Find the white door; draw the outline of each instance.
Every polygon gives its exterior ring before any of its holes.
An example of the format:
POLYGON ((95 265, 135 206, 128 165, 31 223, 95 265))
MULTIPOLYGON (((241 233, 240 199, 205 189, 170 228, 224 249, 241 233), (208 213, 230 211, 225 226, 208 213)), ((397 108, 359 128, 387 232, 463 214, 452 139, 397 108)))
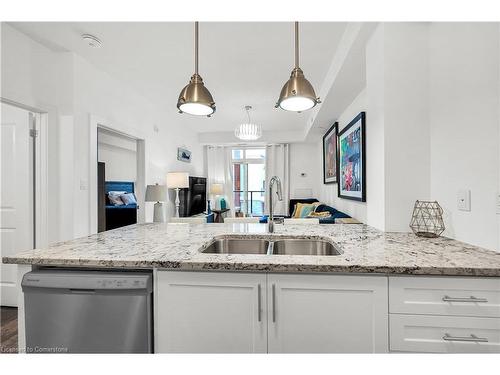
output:
POLYGON ((193 353, 265 353, 267 349, 267 327, 265 313, 266 274, 255 273, 184 272, 179 271, 158 271, 156 280, 155 351, 159 353, 172 353, 176 352, 193 353))
MULTIPOLYGON (((34 229, 33 220, 33 140, 30 136, 30 128, 33 121, 33 116, 31 112, 1 103, 1 125, 0 138, 1 152, 0 215, 0 234, 1 256, 13 255, 17 252, 33 248, 34 229)), ((16 265, 1 264, 1 306, 17 306, 16 265)))
POLYGON ((276 274, 268 274, 268 348, 270 353, 384 353, 388 351, 388 317, 387 278, 383 276, 360 276, 276 274))

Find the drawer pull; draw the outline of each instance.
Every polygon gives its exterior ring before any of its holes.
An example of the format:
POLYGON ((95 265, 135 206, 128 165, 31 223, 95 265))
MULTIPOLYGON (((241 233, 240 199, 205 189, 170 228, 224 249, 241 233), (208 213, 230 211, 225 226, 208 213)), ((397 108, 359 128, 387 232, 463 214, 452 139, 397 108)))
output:
POLYGON ((479 302, 482 303, 486 303, 489 301, 485 298, 479 298, 472 296, 464 298, 454 297, 445 296, 441 299, 445 302, 468 302, 475 303, 479 302))
POLYGON ((458 336, 452 336, 447 333, 443 336, 443 340, 447 341, 451 341, 470 342, 488 342, 488 338, 477 337, 476 335, 472 334, 469 336, 462 337, 458 336))

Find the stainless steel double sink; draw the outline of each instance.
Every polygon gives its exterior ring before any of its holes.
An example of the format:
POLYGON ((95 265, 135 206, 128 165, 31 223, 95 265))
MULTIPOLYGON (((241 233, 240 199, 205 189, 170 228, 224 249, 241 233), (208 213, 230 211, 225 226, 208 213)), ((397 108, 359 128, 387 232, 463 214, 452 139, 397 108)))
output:
POLYGON ((223 254, 245 254, 278 255, 301 255, 330 256, 341 255, 342 251, 335 245, 329 241, 318 239, 290 238, 268 240, 268 239, 251 238, 247 239, 243 238, 231 238, 225 237, 223 238, 217 238, 201 251, 204 253, 223 254))

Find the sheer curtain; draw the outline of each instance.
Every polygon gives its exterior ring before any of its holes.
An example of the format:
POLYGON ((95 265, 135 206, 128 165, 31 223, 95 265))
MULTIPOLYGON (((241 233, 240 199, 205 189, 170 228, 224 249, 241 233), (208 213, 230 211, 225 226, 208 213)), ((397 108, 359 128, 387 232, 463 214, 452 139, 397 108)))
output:
MULTIPOLYGON (((231 215, 227 216, 234 216, 234 211, 232 195, 233 186, 232 179, 231 156, 231 148, 226 146, 207 146, 207 154, 208 192, 210 193, 210 188, 213 183, 218 183, 222 184, 224 190, 222 195, 225 199, 227 204, 231 211, 231 215)), ((210 194, 208 199, 212 200, 212 209, 214 206, 213 201, 214 197, 210 194)))
MULTIPOLYGON (((266 146, 266 181, 265 210, 267 215, 269 212, 269 195, 268 191, 269 187, 268 184, 272 176, 277 176, 281 179, 282 189, 283 201, 278 201, 277 196, 273 195, 273 214, 288 215, 289 195, 289 144, 275 144, 266 146)), ((275 191, 276 186, 272 189, 275 191)))

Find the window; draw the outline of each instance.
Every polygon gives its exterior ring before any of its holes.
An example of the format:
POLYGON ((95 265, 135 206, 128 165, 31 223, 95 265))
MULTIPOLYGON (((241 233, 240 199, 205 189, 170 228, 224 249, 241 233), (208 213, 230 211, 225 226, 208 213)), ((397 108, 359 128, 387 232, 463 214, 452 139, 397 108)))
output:
POLYGON ((266 152, 265 148, 239 148, 232 150, 233 186, 233 202, 235 209, 239 209, 248 215, 253 216, 261 216, 264 212, 265 190, 265 160, 266 152))

